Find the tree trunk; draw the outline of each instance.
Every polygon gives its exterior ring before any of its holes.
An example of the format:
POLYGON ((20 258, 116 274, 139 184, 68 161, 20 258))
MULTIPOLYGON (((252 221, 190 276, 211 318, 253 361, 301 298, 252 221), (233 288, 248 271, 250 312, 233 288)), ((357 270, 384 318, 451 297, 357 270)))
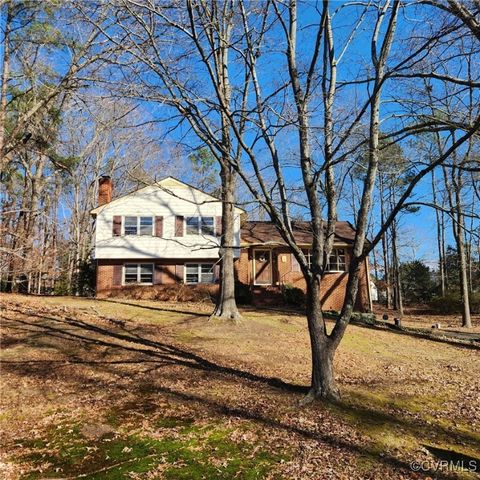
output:
MULTIPOLYGON (((448 188, 448 182, 445 175, 445 183, 447 187, 449 203, 453 214, 452 225, 454 237, 456 242, 460 273, 460 290, 462 302, 462 326, 472 328, 469 300, 469 292, 467 268, 467 263, 465 247, 465 225, 463 205, 463 187, 462 170, 457 168, 458 163, 459 165, 458 157, 455 152, 453 156, 453 165, 451 169, 451 188, 448 188)), ((452 141, 455 141, 455 131, 452 130, 452 141)))
POLYGON ((12 18, 12 8, 10 3, 8 0, 5 5, 6 11, 6 18, 4 34, 3 36, 4 40, 4 48, 2 66, 2 83, 0 93, 0 178, 3 178, 4 170, 6 166, 6 161, 4 153, 5 135, 5 128, 7 104, 7 91, 10 72, 10 37, 12 18))
POLYGON ((472 328, 469 300, 469 288, 467 268, 467 259, 464 238, 464 217, 461 204, 461 196, 459 191, 458 184, 455 184, 456 196, 456 223, 458 224, 453 226, 456 231, 455 239, 456 239, 460 273, 460 287, 462 303, 462 327, 472 328))
POLYGON ((307 317, 311 346, 311 359, 312 363, 311 382, 311 387, 307 397, 301 402, 304 404, 315 399, 321 398, 331 400, 339 400, 339 390, 335 380, 333 366, 335 347, 326 333, 320 300, 320 286, 316 278, 308 280, 307 297, 307 317))
POLYGON ((403 302, 401 284, 401 279, 400 264, 398 255, 397 242, 397 230, 396 221, 393 221, 391 230, 392 232, 392 253, 393 263, 394 285, 394 308, 399 311, 400 317, 403 317, 403 302))
MULTIPOLYGON (((435 209, 436 221, 437 241, 437 245, 439 265, 439 270, 441 290, 441 295, 445 297, 446 289, 444 259, 443 253, 444 249, 442 242, 443 242, 443 237, 441 229, 443 228, 443 225, 441 217, 441 213, 439 209, 435 209)), ((435 176, 435 172, 436 171, 432 170, 431 180, 432 190, 432 197, 434 205, 438 205, 437 194, 437 189, 435 176)))
MULTIPOLYGON (((221 261, 221 280, 220 291, 216 307, 212 316, 231 320, 236 323, 242 319, 236 304, 235 295, 234 250, 235 239, 234 234, 235 212, 235 184, 236 176, 230 161, 230 156, 232 152, 232 143, 230 133, 230 124, 228 116, 224 110, 221 114, 221 138, 222 152, 220 161, 222 190, 222 233, 219 253, 221 261)), ((231 89, 229 79, 228 47, 232 25, 230 16, 226 21, 222 34, 223 38, 218 50, 215 52, 217 80, 223 103, 228 110, 231 99, 231 89)))
POLYGON ((373 259, 373 263, 375 280, 378 280, 379 278, 379 272, 378 265, 377 254, 378 254, 376 249, 375 248, 372 252, 373 259))
MULTIPOLYGON (((382 252, 384 268, 384 277, 386 297, 386 305, 387 309, 392 309, 392 300, 391 277, 389 260, 388 251, 388 241, 387 232, 384 232, 381 239, 382 247, 382 252)), ((382 175, 380 173, 379 178, 379 185, 380 207, 381 223, 383 226, 386 217, 385 210, 384 188, 383 179, 382 175)))
POLYGON ((235 174, 228 164, 221 167, 222 189, 222 233, 219 253, 221 261, 221 267, 220 290, 216 306, 212 316, 228 319, 236 322, 240 321, 242 317, 237 307, 235 297, 234 253, 234 233, 235 211, 234 201, 235 199, 235 174))
POLYGON ((460 283, 461 289, 462 307, 462 327, 472 328, 469 300, 469 292, 467 272, 467 265, 464 242, 463 242, 461 237, 458 243, 458 249, 460 272, 460 283))
MULTIPOLYGON (((468 229, 468 234, 465 235, 466 245, 465 243, 466 253, 467 266, 468 276, 467 274, 468 281, 469 295, 471 296, 473 292, 473 256, 473 251, 472 251, 474 243, 473 242, 475 234, 475 220, 472 215, 470 219, 470 225, 468 229)), ((474 204, 475 206, 475 199, 473 196, 472 201, 471 212, 475 211, 474 204)))
POLYGON ((446 259, 445 236, 445 214, 442 210, 440 217, 441 225, 440 231, 441 235, 441 246, 443 262, 443 268, 445 280, 445 291, 447 292, 449 289, 449 275, 447 267, 446 259))

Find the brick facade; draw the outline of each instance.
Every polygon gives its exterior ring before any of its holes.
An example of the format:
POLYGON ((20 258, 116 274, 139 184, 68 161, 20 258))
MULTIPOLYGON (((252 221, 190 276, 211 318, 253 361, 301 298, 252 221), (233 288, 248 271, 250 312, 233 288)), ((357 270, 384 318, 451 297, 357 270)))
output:
MULTIPOLYGON (((122 283, 123 274, 120 278, 120 281, 114 277, 119 274, 117 269, 122 268, 125 263, 154 263, 154 285, 171 285, 179 283, 183 283, 183 267, 185 263, 214 263, 211 259, 200 260, 182 259, 168 259, 168 261, 161 259, 103 259, 97 260, 96 271, 96 297, 106 297, 110 295, 115 291, 125 287, 122 283)), ((148 285, 142 288, 149 288, 148 285)))
MULTIPOLYGON (((114 295, 149 294, 153 298, 172 300, 178 299, 180 290, 186 298, 188 293, 203 291, 217 295, 219 288, 219 259, 221 242, 223 205, 221 201, 191 186, 172 177, 167 177, 156 184, 147 186, 124 196, 112 200, 113 186, 111 178, 104 175, 99 181, 99 206, 90 212, 96 219, 95 246, 95 257, 97 261, 96 292, 99 297, 114 295), (186 263, 198 264, 207 263, 215 265, 212 283, 184 284, 186 263), (124 285, 125 264, 154 264, 152 283, 129 283, 124 285), (196 218, 198 229, 187 229, 188 218, 196 218), (142 233, 142 215, 138 212, 150 212, 150 220, 144 220, 146 227, 142 233), (205 232, 201 227, 203 218, 208 228, 205 232), (153 258, 129 258, 142 254, 153 258), (126 229, 126 218, 130 218, 130 228, 126 229)), ((283 285, 291 285, 306 291, 306 284, 298 264, 290 252, 274 223, 269 221, 248 221, 243 210, 235 207, 234 232, 234 248, 240 248, 241 253, 234 263, 236 279, 249 287, 256 302, 260 302, 264 299, 272 304, 282 301, 281 289, 283 285), (254 276, 261 285, 255 285, 254 276), (255 253, 256 249, 265 251, 255 253)), ((326 272, 321 285, 322 304, 325 310, 340 310, 344 300, 348 275, 342 272, 326 272)), ((348 221, 336 221, 335 227, 334 245, 345 250, 345 255, 333 257, 332 264, 335 268, 344 269, 356 237, 355 229, 348 221)), ((313 241, 312 223, 307 221, 291 221, 291 233, 297 245, 308 247, 313 241)), ((357 310, 367 310, 370 306, 367 260, 360 274, 360 285, 356 306, 357 310)), ((150 270, 145 271, 130 269, 127 276, 128 281, 151 281, 150 270)), ((208 276, 203 281, 212 282, 211 272, 198 268, 199 282, 203 274, 208 276)), ((196 281, 195 273, 191 271, 190 281, 196 281)))
MULTIPOLYGON (((295 270, 292 260, 292 256, 287 247, 276 247, 271 249, 272 273, 272 285, 278 287, 285 283, 306 291, 306 284, 301 272, 295 270)), ((120 260, 97 260, 97 281, 96 285, 98 297, 105 297, 111 295, 117 290, 124 288, 119 280, 115 278, 124 263, 139 263, 143 260, 135 259, 120 260)), ((343 304, 348 276, 346 272, 331 272, 324 275, 321 287, 323 309, 339 311, 343 304)), ((167 261, 159 259, 154 260, 146 259, 143 263, 154 263, 154 283, 157 289, 159 285, 171 285, 183 282, 183 263, 211 262, 211 260, 172 259, 167 261)), ((235 275, 238 282, 253 286, 253 253, 255 246, 241 249, 240 258, 235 261, 235 275)), ((365 262, 361 268, 360 281, 356 304, 356 311, 367 311, 370 307, 368 284, 368 276, 365 262)), ((346 258, 348 263, 351 250, 345 247, 346 258)), ((212 285, 211 290, 214 294, 218 289, 218 285, 212 285)), ((257 247, 262 250, 266 247, 257 247)))
MULTIPOLYGON (((276 285, 288 284, 306 291, 306 283, 301 271, 294 271, 292 259, 293 257, 287 247, 278 247, 272 249, 271 257, 273 278, 271 284, 276 285)), ((345 295, 348 276, 347 272, 333 272, 324 274, 321 287, 323 310, 330 310, 339 311, 342 307, 345 295)), ((253 285, 254 281, 253 260, 253 251, 255 248, 264 249, 264 247, 257 247, 243 248, 239 260, 235 263, 237 280, 248 285, 253 285)), ((361 268, 359 287, 356 304, 356 310, 361 311, 367 311, 370 307, 366 261, 361 268)), ((351 249, 345 247, 347 264, 351 254, 351 249)))

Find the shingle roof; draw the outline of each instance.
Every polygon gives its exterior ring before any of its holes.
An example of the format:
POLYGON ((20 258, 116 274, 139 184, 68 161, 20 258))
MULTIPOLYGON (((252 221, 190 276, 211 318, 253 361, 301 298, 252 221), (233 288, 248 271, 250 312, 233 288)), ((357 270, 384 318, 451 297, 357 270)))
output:
MULTIPOLYGON (((266 221, 247 221, 241 228, 241 244, 264 244, 268 243, 281 244, 285 243, 273 223, 266 221)), ((303 221, 292 222, 295 240, 300 244, 311 244, 312 240, 311 223, 303 221)), ((355 235, 355 231, 353 227, 349 222, 343 221, 337 221, 335 231, 335 241, 339 243, 353 243, 355 235)))

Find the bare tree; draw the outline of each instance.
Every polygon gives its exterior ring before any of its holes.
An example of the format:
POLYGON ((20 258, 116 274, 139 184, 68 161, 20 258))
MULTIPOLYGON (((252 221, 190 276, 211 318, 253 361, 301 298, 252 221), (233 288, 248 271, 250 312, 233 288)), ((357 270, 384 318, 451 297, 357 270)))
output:
POLYGON ((12 21, 14 17, 12 2, 6 2, 2 9, 4 14, 5 20, 3 27, 2 38, 4 47, 3 47, 2 70, 0 98, 0 166, 3 166, 4 160, 3 161, 4 154, 5 134, 7 107, 8 102, 7 97, 8 87, 8 83, 10 75, 10 54, 12 21))
MULTIPOLYGON (((307 284, 307 316, 312 356, 311 390, 305 401, 317 398, 336 398, 338 394, 333 367, 334 356, 348 325, 355 306, 360 276, 368 255, 406 207, 415 188, 423 179, 465 145, 480 129, 480 117, 465 118, 459 115, 446 120, 431 114, 431 106, 411 93, 412 86, 421 78, 439 78, 431 66, 449 57, 450 51, 441 50, 447 37, 453 49, 459 38, 473 34, 458 17, 446 12, 435 24, 426 21, 433 7, 414 4, 402 5, 399 0, 336 5, 334 11, 328 0, 318 9, 303 4, 314 19, 305 30, 297 1, 249 3, 243 1, 222 3, 204 0, 187 1, 185 10, 177 3, 164 6, 148 1, 141 4, 125 0, 117 12, 115 24, 109 23, 107 18, 93 20, 108 40, 122 47, 128 61, 119 66, 131 74, 128 79, 137 89, 135 95, 145 101, 160 101, 172 107, 191 127, 189 134, 209 147, 222 166, 237 174, 258 203, 266 212, 297 259, 307 284), (322 311, 320 288, 334 240, 338 201, 348 163, 366 148, 366 162, 355 225, 356 233, 348 270, 348 282, 343 308, 331 331, 327 327, 322 311), (422 132, 449 132, 453 124, 458 134, 454 141, 427 164, 412 158, 413 173, 370 241, 366 241, 374 189, 377 183, 382 144, 401 143, 422 132), (300 192, 299 186, 303 192, 301 210, 311 223, 313 237, 310 263, 296 240, 291 211, 292 201, 300 192), (371 53, 353 74, 348 54, 352 41, 365 42, 366 30, 371 53), (402 8, 417 8, 416 14, 425 17, 420 36, 418 23, 410 24, 405 16, 399 41, 396 23, 402 8), (349 14, 349 27, 338 32, 333 26, 334 19, 349 14), (282 150, 286 136, 293 141, 294 153, 287 158, 282 150), (151 83, 152 72, 160 82, 160 87, 151 83), (228 62, 228 55, 235 56, 235 67, 228 62), (323 146, 315 151, 314 144, 323 146)), ((449 70, 441 79, 454 84, 470 84, 468 79, 455 77, 449 70)), ((456 57, 449 65, 453 71, 463 57, 456 57)), ((233 197, 223 197, 225 204, 233 203, 233 197)))
POLYGON ((41 272, 53 250, 57 251, 58 237, 56 213, 65 178, 63 174, 68 171, 68 159, 59 155, 56 150, 63 109, 69 98, 83 87, 84 75, 93 80, 98 72, 100 56, 94 53, 99 47, 97 42, 99 34, 97 30, 73 17, 69 5, 51 4, 44 2, 21 2, 6 0, 0 6, 5 22, 0 25, 4 42, 0 97, 0 152, 2 237, 0 241, 2 276, 10 289, 21 276, 28 291, 38 290, 39 279, 46 272, 41 272), (36 260, 39 254, 43 259, 39 264, 36 260))
MULTIPOLYGON (((466 234, 474 232, 474 221, 479 218, 472 207, 473 193, 469 187, 471 176, 470 169, 475 167, 478 136, 471 136, 463 149, 453 151, 447 162, 442 165, 442 183, 444 202, 439 204, 435 180, 432 176, 433 202, 432 207, 436 209, 439 250, 440 270, 442 277, 442 292, 445 292, 448 274, 445 270, 444 233, 443 217, 446 213, 450 220, 458 257, 459 273, 459 285, 462 304, 462 326, 471 328, 470 301, 471 284, 469 273, 469 245, 466 234), (470 219, 471 227, 467 227, 466 219, 470 219)), ((480 75, 477 64, 474 60, 478 54, 478 42, 471 42, 468 37, 459 42, 458 49, 462 53, 463 67, 465 71, 465 84, 461 86, 445 80, 438 81, 434 84, 430 81, 425 82, 425 94, 431 107, 431 116, 441 116, 448 121, 454 123, 453 119, 461 112, 470 124, 479 115, 478 100, 475 85, 480 75)), ((456 142, 458 133, 453 125, 450 130, 443 135, 438 131, 433 134, 433 141, 430 146, 434 156, 442 153, 450 146, 456 142)), ((448 67, 442 63, 437 70, 445 72, 448 67)))
POLYGON ((91 218, 90 211, 97 206, 98 192, 98 180, 103 174, 112 177, 115 186, 114 195, 119 196, 145 184, 149 184, 161 175, 170 174, 175 175, 182 167, 168 161, 167 148, 158 140, 159 130, 155 125, 145 121, 146 113, 128 101, 97 98, 85 95, 75 95, 64 110, 64 116, 58 148, 64 157, 72 159, 69 165, 67 180, 68 184, 64 190, 62 199, 69 212, 65 227, 68 252, 67 257, 68 286, 72 294, 82 293, 82 268, 88 268, 92 253, 95 226, 91 218))
POLYGON ((71 17, 72 12, 68 6, 50 6, 41 2, 19 2, 8 0, 0 5, 5 14, 5 21, 2 34, 5 46, 2 62, 2 79, 0 109, 0 171, 4 172, 16 150, 25 146, 32 136, 31 123, 54 105, 58 106, 69 93, 79 86, 79 78, 91 74, 101 56, 93 52, 99 47, 97 40, 100 33, 94 28, 86 29, 86 25, 71 17), (46 52, 48 49, 67 52, 66 65, 56 69, 52 62, 52 52, 46 52), (24 102, 24 109, 9 113, 11 102, 17 102, 21 95, 28 95, 28 102, 24 102), (70 27, 76 22, 75 28, 68 31, 64 28, 70 23, 70 27), (40 86, 42 95, 31 95, 40 86), (33 19, 45 18, 45 20, 33 22, 33 19), (15 91, 15 95, 9 94, 9 88, 15 91), (14 82, 11 70, 15 70, 14 82), (10 125, 6 134, 7 120, 10 125), (65 29, 60 31, 59 24, 65 29), (50 68, 44 68, 47 62, 50 68), (11 35, 14 28, 16 35, 11 35))
MULTIPOLYGON (((156 102, 169 107, 174 116, 178 117, 178 123, 168 126, 168 134, 187 123, 190 129, 209 150, 220 166, 222 213, 222 230, 220 239, 221 277, 220 293, 212 316, 238 321, 242 319, 235 302, 234 254, 235 248, 234 236, 236 173, 232 161, 238 164, 241 152, 233 143, 230 119, 234 110, 243 107, 251 75, 246 71, 243 92, 234 91, 230 83, 230 72, 232 68, 229 56, 237 39, 233 40, 236 2, 186 2, 186 8, 179 4, 168 8, 152 1, 141 4, 126 0, 115 6, 117 20, 114 25, 109 23, 108 16, 96 17, 79 5, 79 9, 97 26, 107 39, 128 55, 130 63, 124 72, 128 80, 122 91, 133 91, 132 96, 143 101, 156 102), (153 88, 150 79, 153 74, 159 83, 157 88, 153 88), (199 89, 196 93, 191 87, 199 89)), ((239 129, 244 130, 241 123, 239 129)))

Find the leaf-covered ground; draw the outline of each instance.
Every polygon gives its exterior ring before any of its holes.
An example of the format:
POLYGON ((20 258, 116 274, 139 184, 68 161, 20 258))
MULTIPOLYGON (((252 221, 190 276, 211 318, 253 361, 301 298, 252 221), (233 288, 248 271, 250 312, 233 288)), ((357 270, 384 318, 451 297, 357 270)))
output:
MULTIPOLYGON (((468 328, 462 327, 461 314, 454 315, 434 314, 429 311, 427 306, 423 305, 417 305, 413 306, 405 306, 404 313, 402 321, 402 325, 407 327, 431 329, 432 325, 439 324, 441 332, 455 332, 465 334, 465 333, 473 335, 477 337, 480 332, 480 315, 476 314, 471 314, 472 323, 472 327, 468 328)), ((377 319, 381 320, 384 314, 388 316, 388 321, 392 323, 395 317, 399 317, 400 313, 397 311, 388 310, 384 307, 377 307, 374 310, 377 315, 377 319)))
POLYGON ((246 310, 244 323, 238 326, 208 321, 209 305, 142 302, 121 303, 73 298, 47 298, 1 295, 2 312, 0 422, 2 431, 0 473, 2 479, 86 478, 91 479, 364 479, 477 478, 473 472, 460 471, 460 465, 480 467, 480 350, 452 345, 351 325, 336 357, 336 370, 343 397, 337 404, 317 403, 300 409, 298 405, 309 379, 309 353, 305 319, 293 313, 246 310), (414 460, 431 471, 413 472, 409 465, 414 460))

